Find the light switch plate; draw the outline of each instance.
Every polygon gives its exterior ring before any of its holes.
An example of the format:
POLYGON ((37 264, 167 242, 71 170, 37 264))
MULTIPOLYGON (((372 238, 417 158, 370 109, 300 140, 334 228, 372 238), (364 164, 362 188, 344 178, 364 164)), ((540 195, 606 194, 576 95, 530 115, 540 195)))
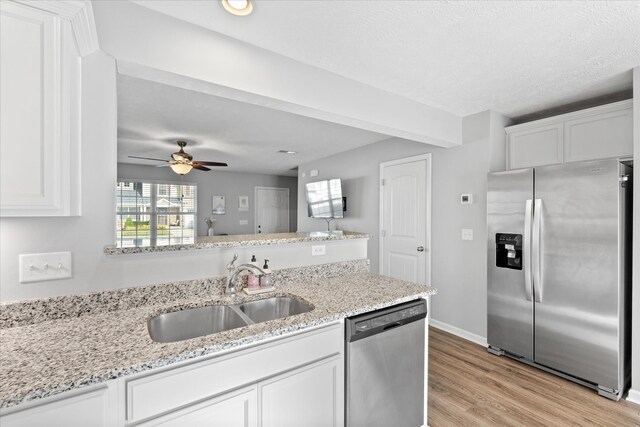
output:
POLYGON ((462 240, 466 240, 470 241, 473 240, 473 229, 462 229, 461 236, 462 240))
POLYGON ((63 279, 72 277, 72 261, 71 252, 51 252, 53 253, 23 254, 19 254, 19 283, 25 283, 43 281, 47 281, 63 279))
POLYGON ((312 248, 312 256, 321 256, 326 254, 326 246, 324 245, 313 245, 312 248))

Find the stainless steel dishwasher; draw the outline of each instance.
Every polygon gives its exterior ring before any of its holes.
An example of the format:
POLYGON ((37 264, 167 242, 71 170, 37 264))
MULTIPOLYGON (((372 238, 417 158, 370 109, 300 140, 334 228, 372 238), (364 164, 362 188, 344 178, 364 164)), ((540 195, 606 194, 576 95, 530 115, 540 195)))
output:
POLYGON ((424 419, 425 331, 425 319, 427 312, 426 300, 420 299, 346 319, 346 405, 345 422, 347 427, 373 426, 388 427, 417 427, 427 423, 424 419))

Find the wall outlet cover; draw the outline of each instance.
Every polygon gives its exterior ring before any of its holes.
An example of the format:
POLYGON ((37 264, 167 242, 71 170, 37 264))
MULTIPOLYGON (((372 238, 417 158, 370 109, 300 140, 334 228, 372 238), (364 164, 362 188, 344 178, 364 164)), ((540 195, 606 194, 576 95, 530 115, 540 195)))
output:
POLYGON ((322 256, 326 254, 326 246, 324 245, 313 245, 312 248, 312 256, 322 256))

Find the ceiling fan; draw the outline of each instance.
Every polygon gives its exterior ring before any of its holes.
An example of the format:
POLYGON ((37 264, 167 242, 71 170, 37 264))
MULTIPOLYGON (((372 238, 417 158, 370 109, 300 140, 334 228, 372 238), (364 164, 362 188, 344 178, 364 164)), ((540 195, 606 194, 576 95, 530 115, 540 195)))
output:
POLYGON ((216 166, 225 167, 229 165, 223 162, 201 161, 194 161, 192 156, 184 151, 184 147, 188 144, 186 141, 179 140, 177 143, 180 148, 178 152, 171 154, 171 160, 168 160, 135 156, 127 156, 131 158, 159 161, 168 163, 167 164, 158 166, 170 166, 174 172, 180 175, 184 175, 188 173, 193 169, 205 171, 210 171, 211 169, 205 166, 216 166))

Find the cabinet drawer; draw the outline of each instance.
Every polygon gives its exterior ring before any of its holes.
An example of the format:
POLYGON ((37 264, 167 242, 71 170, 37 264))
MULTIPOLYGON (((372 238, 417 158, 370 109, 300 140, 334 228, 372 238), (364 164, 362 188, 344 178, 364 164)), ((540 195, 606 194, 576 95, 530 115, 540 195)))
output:
POLYGON ((335 324, 319 329, 207 360, 126 381, 126 422, 138 421, 162 414, 192 403, 259 380, 343 351, 343 333, 340 324, 335 324))

